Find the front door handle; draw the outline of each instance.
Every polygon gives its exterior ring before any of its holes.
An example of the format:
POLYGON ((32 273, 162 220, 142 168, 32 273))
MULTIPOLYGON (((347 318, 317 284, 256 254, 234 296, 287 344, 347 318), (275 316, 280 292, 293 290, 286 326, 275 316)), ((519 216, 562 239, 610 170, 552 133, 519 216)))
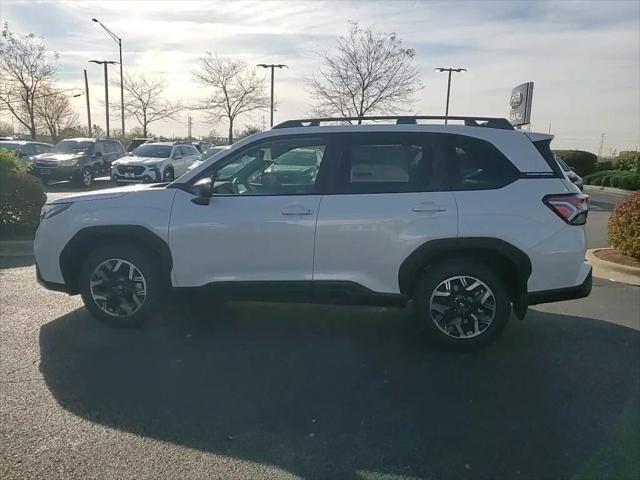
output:
POLYGON ((309 209, 301 205, 295 205, 284 208, 282 211, 282 215, 311 215, 314 213, 312 209, 309 209))
POLYGON ((446 211, 446 208, 433 202, 423 202, 413 207, 411 211, 421 213, 427 212, 428 213, 441 212, 446 211))

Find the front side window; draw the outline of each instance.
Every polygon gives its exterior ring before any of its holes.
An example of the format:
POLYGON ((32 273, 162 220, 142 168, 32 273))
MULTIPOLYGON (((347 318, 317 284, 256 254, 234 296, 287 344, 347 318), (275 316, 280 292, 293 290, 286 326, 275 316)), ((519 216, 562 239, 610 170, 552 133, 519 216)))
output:
POLYGON ((267 140, 259 143, 225 159, 223 164, 215 166, 215 187, 214 192, 218 194, 253 195, 282 195, 311 194, 316 193, 316 186, 319 169, 324 157, 326 146, 324 139, 316 138, 292 138, 287 139, 267 140))
POLYGON ((346 139, 343 151, 340 180, 336 193, 386 193, 432 191, 447 189, 447 173, 441 157, 437 155, 428 135, 414 134, 371 134, 359 135, 346 139))

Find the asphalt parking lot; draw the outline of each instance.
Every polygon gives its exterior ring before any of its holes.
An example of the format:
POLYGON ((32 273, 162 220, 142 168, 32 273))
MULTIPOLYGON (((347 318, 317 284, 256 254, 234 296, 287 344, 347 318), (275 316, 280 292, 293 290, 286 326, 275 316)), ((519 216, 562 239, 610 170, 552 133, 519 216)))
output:
MULTIPOLYGON (((484 350, 468 353, 445 352, 426 345, 415 333, 408 310, 374 308, 245 303, 231 303, 220 308, 175 296, 166 311, 142 331, 109 330, 90 318, 78 298, 46 291, 37 286, 31 258, 0 259, 0 357, 1 407, 0 477, 5 478, 216 478, 399 479, 518 479, 639 478, 640 430, 640 289, 598 278, 590 298, 531 308, 525 322, 513 318, 501 339, 484 350)), ((591 191, 592 197, 588 234, 590 247, 606 246, 605 225, 618 196, 591 191)), ((64 185, 53 185, 54 195, 64 194, 64 185)))

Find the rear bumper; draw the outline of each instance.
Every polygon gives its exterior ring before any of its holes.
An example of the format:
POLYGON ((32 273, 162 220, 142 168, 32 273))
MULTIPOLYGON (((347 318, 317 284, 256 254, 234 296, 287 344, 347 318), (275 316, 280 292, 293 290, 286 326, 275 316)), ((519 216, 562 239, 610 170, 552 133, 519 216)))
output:
POLYGON ((582 284, 576 286, 558 289, 532 292, 528 293, 527 298, 529 305, 533 305, 547 303, 584 298, 590 295, 592 288, 592 270, 590 266, 588 273, 582 284))

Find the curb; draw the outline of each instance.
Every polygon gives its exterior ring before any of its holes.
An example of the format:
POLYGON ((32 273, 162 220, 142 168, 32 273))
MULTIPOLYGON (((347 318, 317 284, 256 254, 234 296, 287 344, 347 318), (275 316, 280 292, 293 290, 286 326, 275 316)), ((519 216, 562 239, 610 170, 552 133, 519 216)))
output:
POLYGON ((586 258, 593 267, 593 275, 596 277, 615 281, 632 285, 640 286, 640 268, 619 264, 601 259, 594 254, 596 252, 602 250, 609 250, 609 248, 600 248, 596 249, 591 249, 586 251, 586 258))
POLYGON ((627 195, 637 192, 635 191, 622 189, 611 187, 606 187, 594 185, 586 185, 584 186, 585 190, 596 190, 606 192, 619 194, 623 195, 627 195))
POLYGON ((0 257, 29 257, 33 256, 33 240, 17 240, 15 241, 0 241, 0 257))

